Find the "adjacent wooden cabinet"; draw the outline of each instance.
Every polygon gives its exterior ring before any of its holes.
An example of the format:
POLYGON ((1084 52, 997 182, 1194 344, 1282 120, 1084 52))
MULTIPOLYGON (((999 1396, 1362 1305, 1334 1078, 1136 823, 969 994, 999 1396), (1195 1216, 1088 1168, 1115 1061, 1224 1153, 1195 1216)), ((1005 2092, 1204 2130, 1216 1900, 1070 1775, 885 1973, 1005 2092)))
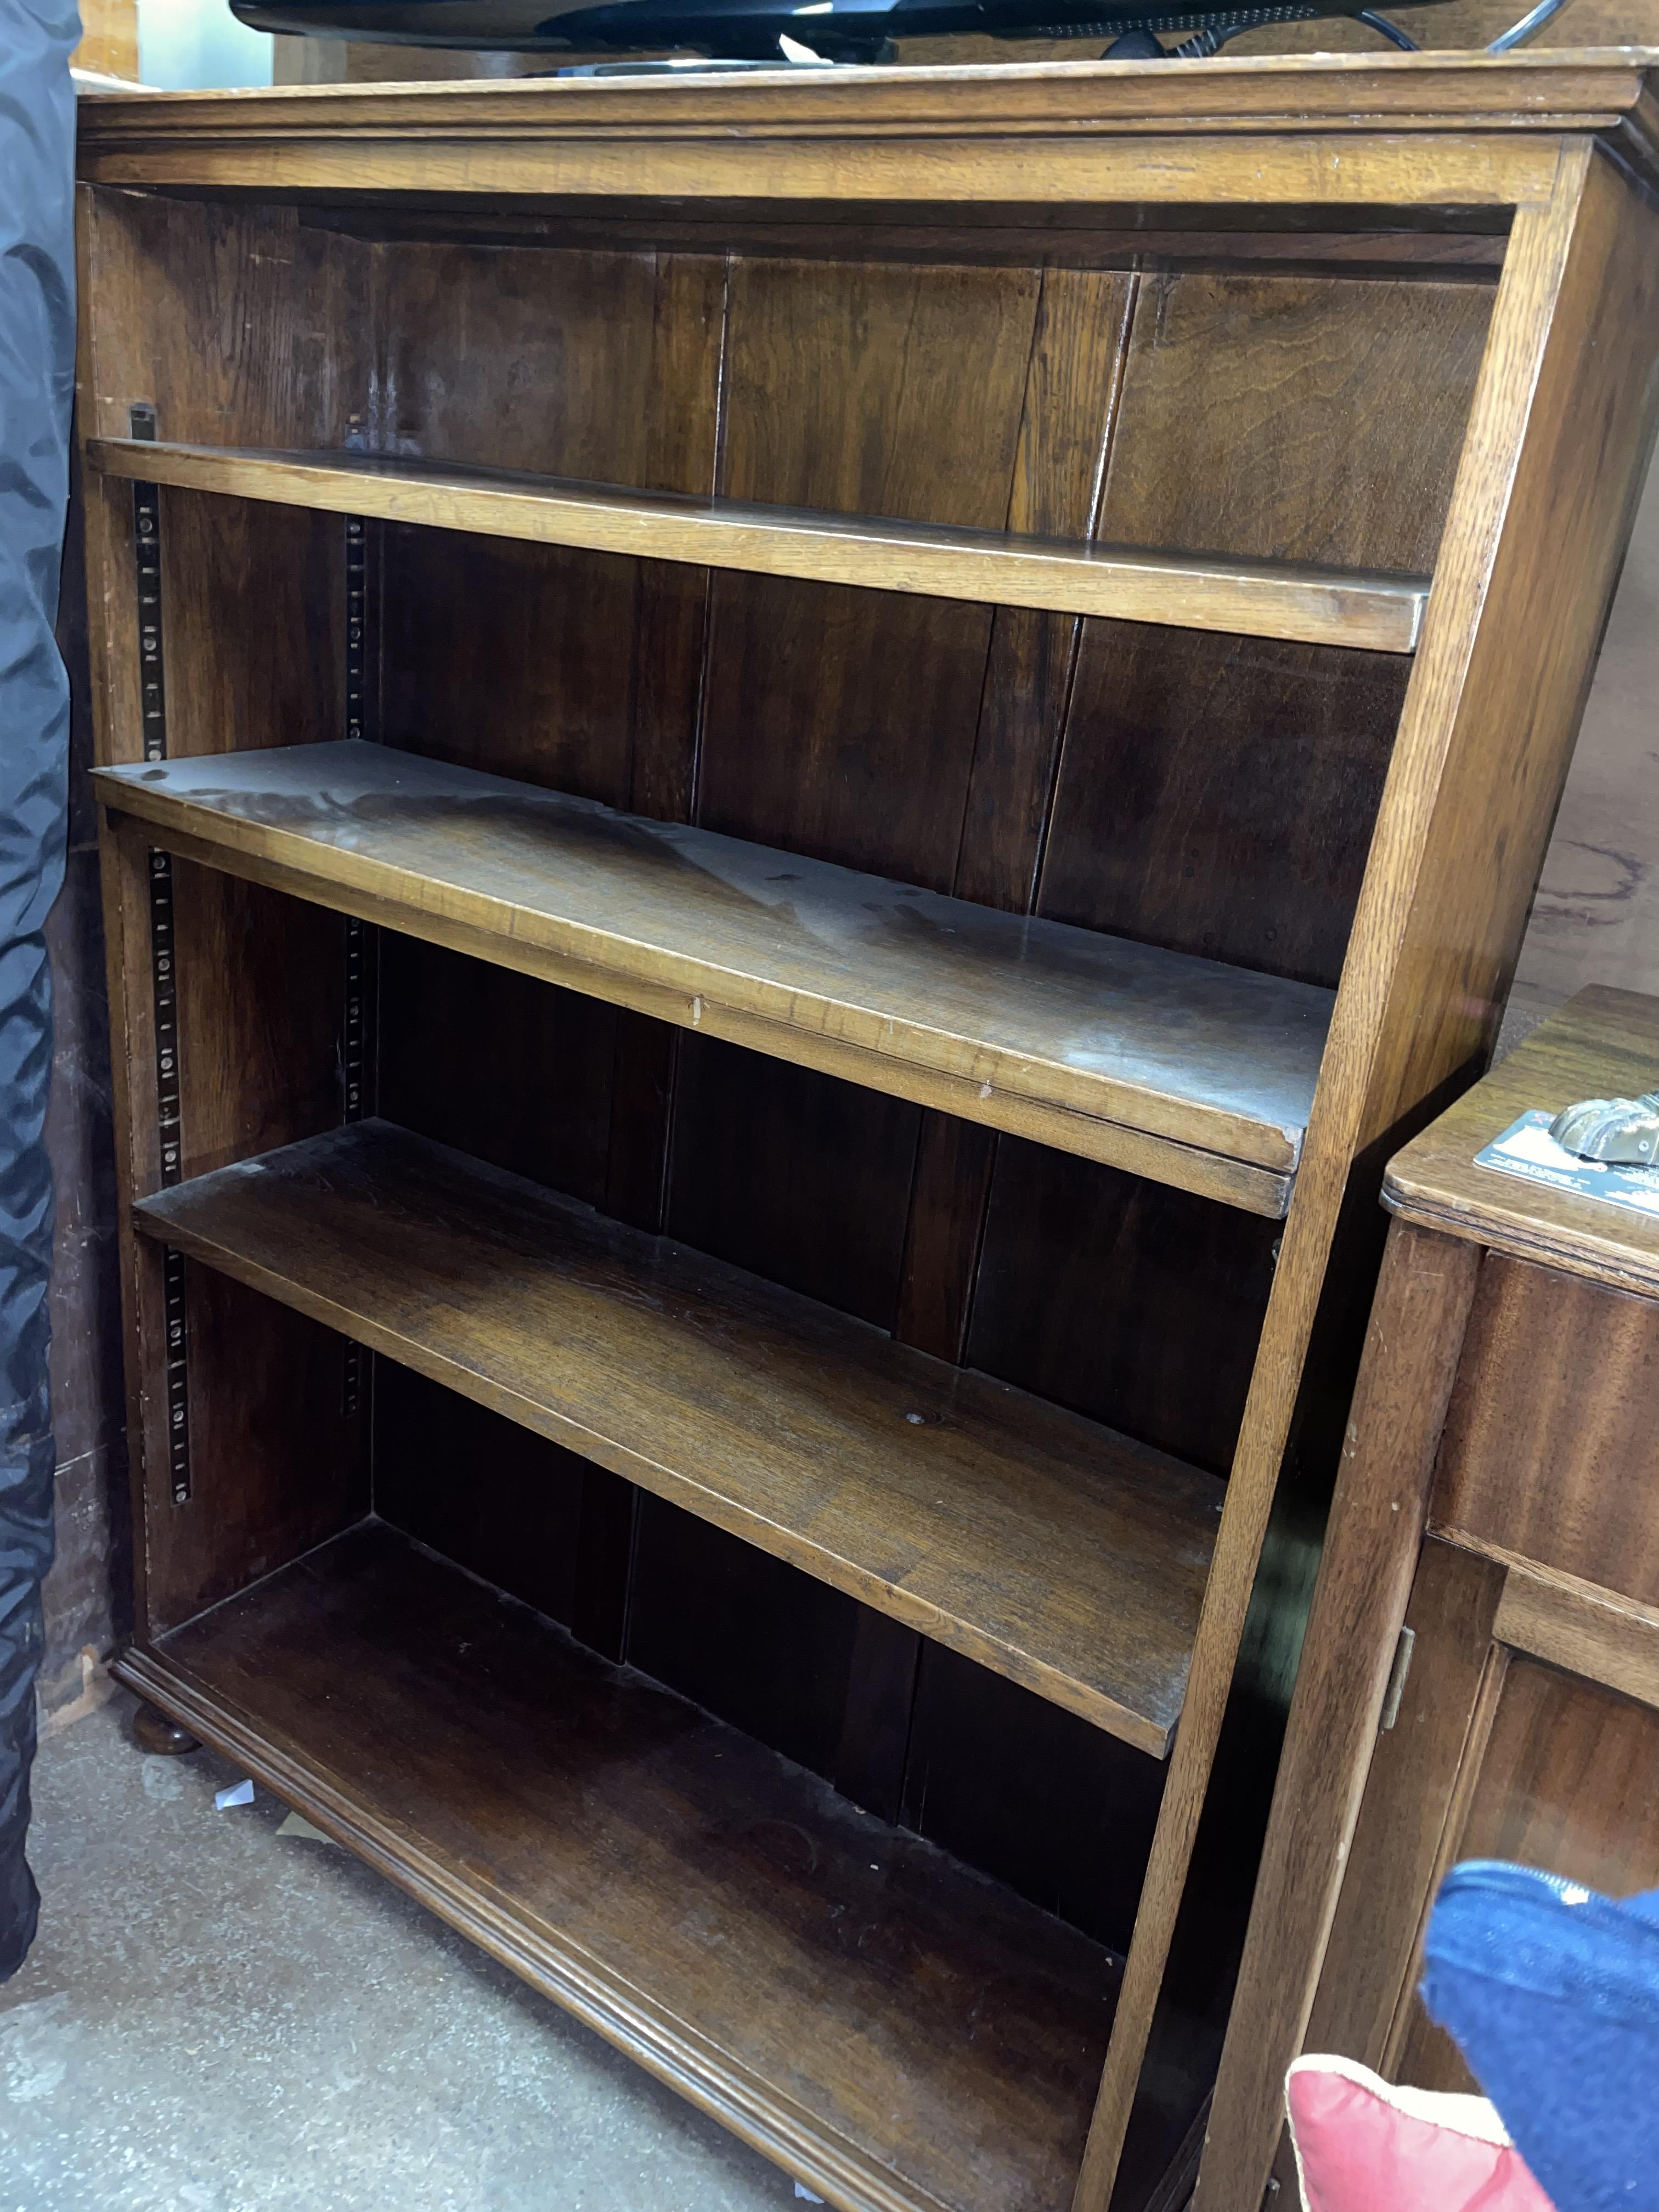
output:
POLYGON ((123 1188, 138 1622, 120 1677, 848 2212, 1133 2212, 1178 2203, 1194 2172, 1227 2015, 1303 1604, 1377 1262, 1379 1164, 1489 1054, 1653 432, 1659 269, 1644 55, 887 70, 93 99, 83 103, 82 430, 123 1188))
MULTIPOLYGON (((1299 2049, 1340 2052, 1421 2087, 1468 2091, 1477 2085, 1416 1996, 1426 1920, 1443 1875, 1462 1858, 1515 1859, 1619 1896, 1659 1884, 1659 1219, 1475 1164, 1477 1156, 1529 1110, 1554 1114, 1584 1097, 1639 1096, 1659 1082, 1659 1000, 1595 988, 1572 1000, 1390 1164, 1384 1192, 1394 1218, 1310 1626, 1196 2203, 1255 2212, 1281 2128, 1283 2072, 1299 2049)), ((1294 2166, 1280 2151, 1280 2185, 1295 2199, 1294 2166)))

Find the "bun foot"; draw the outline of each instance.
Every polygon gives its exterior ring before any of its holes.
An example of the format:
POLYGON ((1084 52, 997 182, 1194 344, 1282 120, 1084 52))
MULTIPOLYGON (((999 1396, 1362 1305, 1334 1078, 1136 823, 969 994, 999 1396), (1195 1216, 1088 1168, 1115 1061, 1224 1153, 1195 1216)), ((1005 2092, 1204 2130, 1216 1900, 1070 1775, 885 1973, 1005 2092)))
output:
POLYGON ((200 1742, 183 1725, 147 1702, 140 1704, 131 1722, 132 1738, 140 1750, 149 1755, 176 1756, 192 1753, 200 1748, 200 1742))

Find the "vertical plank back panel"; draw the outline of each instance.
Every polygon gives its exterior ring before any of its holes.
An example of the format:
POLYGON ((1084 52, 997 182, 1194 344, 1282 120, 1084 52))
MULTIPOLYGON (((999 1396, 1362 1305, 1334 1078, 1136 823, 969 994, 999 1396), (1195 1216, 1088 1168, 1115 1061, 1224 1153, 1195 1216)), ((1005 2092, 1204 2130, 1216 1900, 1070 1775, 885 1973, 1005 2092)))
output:
POLYGON ((1449 502, 1493 295, 1485 283, 1343 277, 1323 273, 1164 270, 1144 278, 1126 366, 1121 423, 1106 477, 1099 533, 1104 541, 1419 573, 1431 569, 1449 502))

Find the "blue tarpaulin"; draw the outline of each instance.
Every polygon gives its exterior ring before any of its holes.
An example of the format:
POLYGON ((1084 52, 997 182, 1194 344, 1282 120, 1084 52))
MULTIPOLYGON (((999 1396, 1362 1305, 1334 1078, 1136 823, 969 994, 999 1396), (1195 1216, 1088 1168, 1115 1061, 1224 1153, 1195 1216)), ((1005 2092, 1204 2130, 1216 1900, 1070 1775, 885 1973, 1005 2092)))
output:
POLYGON ((69 58, 80 33, 75 8, 48 0, 0 0, 0 1980, 17 1968, 33 1940, 39 1899, 25 1858, 29 1771, 35 1741, 34 1682, 42 1644, 41 1582, 52 1559, 53 1456, 47 1371, 52 1191, 43 1135, 52 1057, 50 986, 43 927, 64 875, 69 686, 53 638, 67 500, 75 319, 72 177, 75 117, 69 58))

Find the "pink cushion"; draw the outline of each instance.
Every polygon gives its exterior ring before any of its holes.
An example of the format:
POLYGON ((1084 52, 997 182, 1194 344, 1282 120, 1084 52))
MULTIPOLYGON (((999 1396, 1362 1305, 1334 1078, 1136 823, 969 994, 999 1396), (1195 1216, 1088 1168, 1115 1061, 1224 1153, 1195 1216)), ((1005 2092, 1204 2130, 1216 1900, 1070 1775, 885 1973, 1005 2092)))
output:
POLYGON ((1287 2080, 1287 2103, 1306 2212, 1553 2212, 1549 2201, 1510 2142, 1489 2101, 1479 2097, 1439 2094, 1392 2086, 1356 2063, 1340 2057, 1310 2057, 1297 2060, 1287 2080))

